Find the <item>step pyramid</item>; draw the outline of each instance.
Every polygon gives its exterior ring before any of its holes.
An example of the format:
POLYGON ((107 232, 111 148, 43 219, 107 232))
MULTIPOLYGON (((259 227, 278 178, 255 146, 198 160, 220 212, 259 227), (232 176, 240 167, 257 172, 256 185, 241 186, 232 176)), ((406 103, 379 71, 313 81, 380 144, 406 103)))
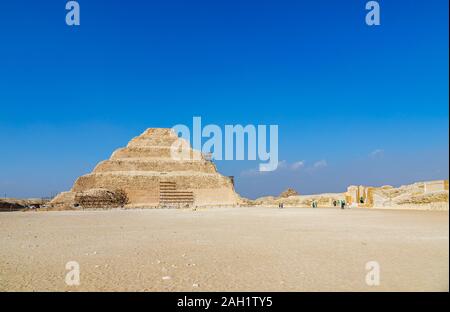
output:
POLYGON ((238 196, 235 192, 232 179, 219 174, 213 162, 207 159, 198 151, 191 149, 188 142, 179 137, 172 129, 160 128, 150 128, 139 136, 132 139, 127 146, 114 151, 110 159, 100 162, 95 168, 92 173, 79 177, 74 184, 70 192, 66 192, 59 195, 53 200, 53 204, 60 204, 71 200, 75 194, 95 189, 107 189, 111 190, 120 189, 126 192, 129 200, 127 207, 156 207, 192 205, 197 206, 235 206, 238 201, 238 196), (181 144, 186 147, 188 157, 174 158, 171 153, 171 148, 174 143, 181 144))

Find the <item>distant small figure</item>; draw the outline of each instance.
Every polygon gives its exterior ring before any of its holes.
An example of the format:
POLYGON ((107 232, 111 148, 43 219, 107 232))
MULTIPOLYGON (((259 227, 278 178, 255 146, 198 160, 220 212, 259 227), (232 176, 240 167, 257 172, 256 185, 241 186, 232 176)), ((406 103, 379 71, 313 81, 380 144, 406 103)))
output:
POLYGON ((335 200, 333 200, 333 206, 336 207, 337 205, 337 201, 335 200))
POLYGON ((345 201, 341 201, 341 209, 345 209, 345 201))
POLYGON ((284 206, 283 203, 279 203, 279 205, 278 205, 281 210, 284 206))

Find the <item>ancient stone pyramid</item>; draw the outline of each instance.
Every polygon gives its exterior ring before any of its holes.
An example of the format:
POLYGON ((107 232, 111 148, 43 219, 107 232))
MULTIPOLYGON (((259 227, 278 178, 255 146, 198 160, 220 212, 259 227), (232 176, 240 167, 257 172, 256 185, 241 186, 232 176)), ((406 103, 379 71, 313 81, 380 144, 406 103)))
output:
POLYGON ((172 129, 158 128, 150 128, 139 136, 132 139, 126 147, 116 150, 109 159, 99 163, 92 173, 79 177, 70 192, 61 193, 51 202, 54 204, 77 205, 73 202, 76 195, 90 190, 101 189, 115 190, 119 189, 125 191, 129 199, 127 207, 140 207, 191 206, 233 206, 237 204, 238 196, 235 192, 232 180, 218 173, 214 164, 205 158, 201 153, 190 148, 189 143, 178 137, 172 129), (187 146, 190 158, 177 159, 172 156, 171 151, 174 142, 182 143, 187 146))

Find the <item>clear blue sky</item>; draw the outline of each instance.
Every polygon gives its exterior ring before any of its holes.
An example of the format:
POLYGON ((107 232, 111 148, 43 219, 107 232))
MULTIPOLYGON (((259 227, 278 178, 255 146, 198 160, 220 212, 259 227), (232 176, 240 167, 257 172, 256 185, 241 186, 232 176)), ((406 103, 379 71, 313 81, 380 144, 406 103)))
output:
POLYGON ((381 1, 381 27, 368 27, 365 23, 365 1, 310 0, 306 1, 203 1, 81 0, 81 27, 68 27, 65 23, 65 1, 2 1, 0 12, 0 194, 14 197, 47 196, 70 188, 76 177, 91 171, 97 162, 109 157, 111 152, 148 127, 170 127, 178 123, 191 124, 193 116, 201 116, 204 123, 227 124, 278 124, 282 165, 276 172, 262 175, 254 172, 258 163, 244 161, 218 162, 219 171, 227 175, 234 175, 238 192, 249 197, 278 193, 290 185, 302 193, 331 192, 344 191, 348 184, 395 185, 422 180, 448 178, 449 145, 448 74, 448 0, 415 1, 397 0, 381 1))

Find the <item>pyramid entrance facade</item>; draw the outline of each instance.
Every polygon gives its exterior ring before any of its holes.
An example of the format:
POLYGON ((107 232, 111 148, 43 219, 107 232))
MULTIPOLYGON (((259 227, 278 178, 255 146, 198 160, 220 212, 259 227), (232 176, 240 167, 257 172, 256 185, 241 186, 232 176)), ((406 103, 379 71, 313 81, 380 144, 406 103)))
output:
POLYGON ((189 143, 178 137, 172 129, 158 128, 150 128, 139 136, 132 139, 126 147, 116 150, 109 159, 99 163, 92 172, 77 179, 70 192, 66 192, 59 195, 51 202, 55 205, 78 205, 73 200, 76 194, 98 189, 116 190, 120 189, 125 192, 128 198, 127 207, 134 208, 201 206, 237 206, 239 196, 235 192, 232 178, 226 177, 218 173, 214 163, 204 157, 201 153, 190 148, 189 143), (189 158, 180 160, 172 158, 171 147, 176 142, 188 147, 189 158))

